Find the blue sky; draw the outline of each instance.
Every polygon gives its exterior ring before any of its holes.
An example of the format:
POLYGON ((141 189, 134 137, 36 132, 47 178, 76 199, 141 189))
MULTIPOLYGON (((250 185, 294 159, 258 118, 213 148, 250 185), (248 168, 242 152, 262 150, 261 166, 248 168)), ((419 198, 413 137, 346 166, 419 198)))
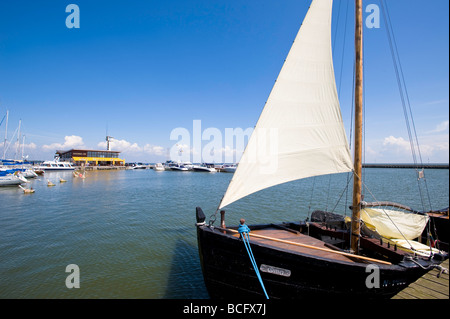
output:
MULTIPOLYGON (((122 151, 122 157, 129 161, 155 162, 167 159, 167 150, 178 142, 170 139, 171 131, 180 127, 192 132, 194 120, 201 120, 202 130, 212 127, 224 133, 226 128, 249 128, 254 126, 309 6, 310 0, 226 0, 119 1, 79 0, 48 0, 44 1, 0 1, 0 121, 9 109, 8 138, 12 137, 21 118, 25 140, 24 153, 35 159, 52 159, 55 150, 75 148, 104 149, 106 130, 115 139, 113 149, 122 151), (66 28, 66 5, 77 4, 80 10, 80 28, 66 28)), ((419 1, 387 0, 407 86, 423 161, 449 163, 449 64, 449 2, 445 0, 419 1)), ((402 107, 388 45, 383 19, 379 29, 365 29, 366 135, 366 162, 412 162, 402 107)), ((335 70, 344 121, 349 133, 352 80, 353 1, 349 7, 348 30, 344 39, 347 0, 335 0, 334 7, 335 70), (342 50, 344 40, 348 47, 342 50)), ((4 121, 0 128, 0 143, 4 138, 6 125, 4 121)), ((10 145, 7 157, 14 157, 14 146, 10 145)), ((379 4, 378 0, 365 1, 364 5, 379 4)), ((223 143, 223 147, 233 150, 233 146, 223 143)), ((3 142, 0 151, 3 155, 3 142)))

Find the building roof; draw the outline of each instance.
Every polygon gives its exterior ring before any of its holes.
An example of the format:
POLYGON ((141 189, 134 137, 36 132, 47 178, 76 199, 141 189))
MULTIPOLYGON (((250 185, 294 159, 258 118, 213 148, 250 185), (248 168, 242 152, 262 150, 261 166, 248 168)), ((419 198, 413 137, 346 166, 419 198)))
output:
POLYGON ((56 153, 61 154, 67 153, 73 151, 71 152, 75 151, 90 152, 102 152, 117 153, 121 153, 120 151, 116 151, 100 150, 82 149, 72 149, 68 150, 56 150, 56 153))

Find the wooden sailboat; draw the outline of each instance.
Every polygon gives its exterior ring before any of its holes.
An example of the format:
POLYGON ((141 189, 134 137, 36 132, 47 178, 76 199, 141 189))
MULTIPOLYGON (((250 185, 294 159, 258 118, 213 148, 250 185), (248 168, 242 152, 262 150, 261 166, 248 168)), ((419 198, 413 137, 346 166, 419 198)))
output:
MULTIPOLYGON (((447 258, 447 253, 430 249, 427 255, 418 255, 411 245, 404 250, 383 240, 385 235, 373 236, 382 229, 376 218, 379 211, 366 209, 365 204, 361 199, 362 107, 363 96, 362 83, 362 0, 356 0, 355 51, 356 55, 355 96, 355 156, 353 165, 342 119, 334 75, 331 48, 331 20, 332 0, 313 0, 234 175, 215 213, 208 224, 201 208, 196 209, 198 248, 205 283, 211 298, 265 297, 274 298, 301 298, 328 295, 380 298, 389 298, 447 258), (238 227, 226 227, 223 221, 220 226, 214 224, 217 212, 234 201, 268 187, 307 177, 353 171, 354 178, 351 227, 344 219, 332 221, 332 227, 320 222, 320 214, 316 214, 315 222, 299 222, 250 226, 251 254, 238 231, 238 227), (361 218, 373 218, 373 224, 361 224, 361 218), (252 268, 248 255, 253 255, 256 262, 252 268), (362 231, 362 225, 367 226, 369 235, 362 231)), ((413 219, 427 220, 425 214, 414 214, 413 219)), ((405 238, 407 243, 411 244, 412 238, 405 238)), ((330 220, 325 212, 325 220, 330 220)), ((396 232, 391 228, 386 231, 396 232)))

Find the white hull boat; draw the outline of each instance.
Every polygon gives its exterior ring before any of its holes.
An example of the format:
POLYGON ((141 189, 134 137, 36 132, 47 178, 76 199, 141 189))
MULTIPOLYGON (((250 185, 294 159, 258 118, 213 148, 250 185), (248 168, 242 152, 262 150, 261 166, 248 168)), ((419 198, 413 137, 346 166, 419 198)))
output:
POLYGON ((67 162, 60 162, 58 158, 54 158, 56 159, 53 161, 46 161, 42 163, 43 164, 38 167, 39 170, 49 171, 58 170, 73 170, 76 168, 74 167, 73 167, 71 163, 67 162))
POLYGON ((204 165, 194 166, 193 165, 193 170, 199 172, 215 172, 217 171, 213 164, 202 164, 204 165))
POLYGON ((237 165, 223 165, 220 171, 222 172, 233 173, 236 171, 237 167, 237 165))
POLYGON ((0 186, 14 186, 19 185, 25 183, 27 183, 27 181, 24 177, 20 176, 12 175, 8 175, 6 176, 0 176, 0 186))
POLYGON ((186 167, 182 165, 175 165, 177 166, 173 165, 175 166, 170 166, 170 169, 174 171, 187 171, 190 170, 186 167))

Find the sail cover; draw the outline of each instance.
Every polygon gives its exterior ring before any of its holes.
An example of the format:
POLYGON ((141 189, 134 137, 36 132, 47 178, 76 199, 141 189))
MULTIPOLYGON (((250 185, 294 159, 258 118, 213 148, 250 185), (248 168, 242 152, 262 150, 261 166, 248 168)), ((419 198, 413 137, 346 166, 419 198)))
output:
POLYGON ((219 209, 241 198, 258 191, 279 184, 303 178, 320 175, 352 171, 352 162, 341 114, 336 87, 332 57, 331 40, 331 24, 332 0, 314 0, 311 5, 272 90, 226 192, 220 204, 219 209))
POLYGON ((367 208, 367 207, 361 210, 361 218, 369 229, 375 231, 380 235, 385 238, 391 239, 412 240, 419 237, 422 233, 427 224, 429 217, 425 215, 409 213, 387 209, 383 209, 367 208))

